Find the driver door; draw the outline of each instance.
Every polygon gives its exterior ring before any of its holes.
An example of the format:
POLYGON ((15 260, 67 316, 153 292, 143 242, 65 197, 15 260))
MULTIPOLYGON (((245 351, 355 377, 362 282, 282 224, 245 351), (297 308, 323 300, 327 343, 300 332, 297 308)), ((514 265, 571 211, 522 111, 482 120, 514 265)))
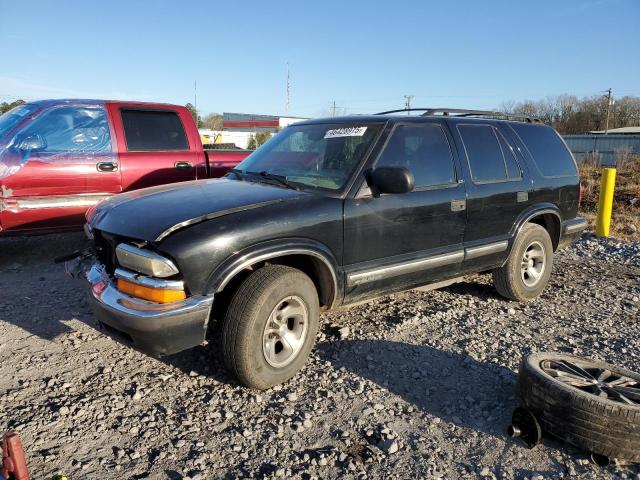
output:
POLYGON ((354 301, 376 293, 413 287, 455 275, 459 271, 464 254, 462 244, 466 221, 466 194, 452 146, 453 142, 445 125, 437 121, 396 125, 374 166, 402 166, 408 168, 416 178, 414 191, 403 194, 383 194, 375 197, 365 183, 355 198, 345 200, 344 254, 346 301, 354 301))

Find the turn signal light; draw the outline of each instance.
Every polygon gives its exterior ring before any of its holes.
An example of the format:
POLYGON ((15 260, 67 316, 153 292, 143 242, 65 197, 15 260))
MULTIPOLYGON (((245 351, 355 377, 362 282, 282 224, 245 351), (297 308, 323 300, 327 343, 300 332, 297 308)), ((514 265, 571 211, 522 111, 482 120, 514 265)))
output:
POLYGON ((158 303, 170 303, 180 301, 186 299, 186 295, 184 290, 172 290, 147 287, 119 278, 117 280, 117 286, 118 290, 129 295, 146 300, 158 303))

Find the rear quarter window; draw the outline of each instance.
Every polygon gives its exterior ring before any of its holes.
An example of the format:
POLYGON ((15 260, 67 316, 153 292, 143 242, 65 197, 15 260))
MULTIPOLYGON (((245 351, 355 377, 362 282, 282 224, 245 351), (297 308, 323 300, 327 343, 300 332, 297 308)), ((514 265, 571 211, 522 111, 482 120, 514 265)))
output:
POLYGON ((546 177, 573 176, 577 174, 576 164, 570 152, 556 131, 549 127, 541 125, 511 123, 510 126, 520 138, 529 152, 542 175, 546 177))
POLYGON ((128 151, 179 151, 190 150, 184 128, 177 112, 173 111, 122 109, 121 113, 126 141, 128 151))

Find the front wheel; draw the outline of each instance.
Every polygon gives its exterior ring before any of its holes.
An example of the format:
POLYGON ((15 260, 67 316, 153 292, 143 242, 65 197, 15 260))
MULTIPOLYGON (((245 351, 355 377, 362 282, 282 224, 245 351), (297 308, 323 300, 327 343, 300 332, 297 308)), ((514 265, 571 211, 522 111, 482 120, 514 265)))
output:
POLYGON ((547 285, 552 270, 553 246, 549 234, 546 229, 539 225, 528 223, 522 229, 516 238, 506 263, 501 267, 493 270, 493 283, 499 294, 509 299, 519 301, 527 301, 539 296, 547 285))
POLYGON ((265 389, 285 381, 294 376, 303 366, 315 342, 319 321, 319 303, 317 291, 311 279, 304 273, 294 268, 281 265, 267 265, 248 276, 233 295, 225 316, 222 329, 222 345, 225 364, 244 386, 259 389, 265 389))

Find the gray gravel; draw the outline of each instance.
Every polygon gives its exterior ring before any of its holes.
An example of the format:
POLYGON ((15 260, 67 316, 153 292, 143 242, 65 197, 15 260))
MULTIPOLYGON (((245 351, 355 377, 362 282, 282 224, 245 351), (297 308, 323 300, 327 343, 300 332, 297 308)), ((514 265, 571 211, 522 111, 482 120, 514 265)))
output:
POLYGON ((542 298, 525 305, 506 301, 496 295, 487 275, 473 277, 440 291, 399 293, 350 309, 325 314, 318 344, 307 367, 289 383, 262 393, 241 388, 222 368, 214 343, 159 361, 120 345, 100 332, 80 291, 50 259, 74 249, 82 242, 78 234, 0 240, 0 430, 15 429, 27 447, 32 478, 43 479, 60 470, 71 478, 194 479, 249 477, 292 478, 584 478, 640 478, 639 466, 614 465, 603 470, 592 465, 585 454, 551 440, 532 450, 504 436, 515 402, 514 389, 518 364, 524 353, 543 350, 568 352, 588 356, 640 370, 640 244, 598 240, 586 235, 577 246, 557 253, 551 282, 542 298))

